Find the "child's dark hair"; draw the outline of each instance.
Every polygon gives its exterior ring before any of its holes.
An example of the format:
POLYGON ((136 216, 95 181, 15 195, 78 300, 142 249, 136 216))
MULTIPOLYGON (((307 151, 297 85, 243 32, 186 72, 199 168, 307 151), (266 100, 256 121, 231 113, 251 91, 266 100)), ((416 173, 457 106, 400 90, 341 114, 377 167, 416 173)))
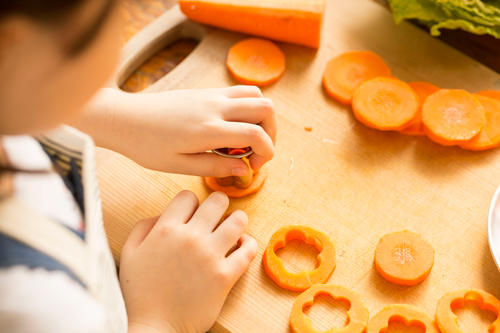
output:
MULTIPOLYGON (((11 15, 18 15, 25 16, 35 21, 45 24, 56 26, 63 23, 77 10, 79 6, 83 6, 87 1, 83 0, 0 0, 0 21, 11 15)), ((106 2, 103 8, 90 26, 74 41, 66 48, 69 55, 73 55, 77 54, 84 49, 93 39, 97 34, 114 6, 116 0, 105 0, 106 2)))

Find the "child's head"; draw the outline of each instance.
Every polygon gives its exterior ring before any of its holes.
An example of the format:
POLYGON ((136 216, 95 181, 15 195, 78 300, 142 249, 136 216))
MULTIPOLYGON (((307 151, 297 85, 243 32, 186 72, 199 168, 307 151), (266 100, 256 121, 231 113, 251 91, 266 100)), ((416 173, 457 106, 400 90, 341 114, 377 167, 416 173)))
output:
POLYGON ((120 33, 119 14, 116 9, 117 0, 0 0, 0 135, 6 134, 36 133, 55 126, 75 116, 96 91, 104 84, 112 72, 118 57, 120 41, 120 33))

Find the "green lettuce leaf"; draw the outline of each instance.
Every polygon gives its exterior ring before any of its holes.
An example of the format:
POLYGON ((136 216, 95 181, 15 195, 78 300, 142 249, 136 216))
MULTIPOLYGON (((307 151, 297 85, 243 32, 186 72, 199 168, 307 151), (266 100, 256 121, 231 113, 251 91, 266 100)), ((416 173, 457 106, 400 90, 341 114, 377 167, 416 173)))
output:
POLYGON ((467 31, 471 33, 480 35, 484 34, 488 34, 500 39, 500 27, 493 27, 480 25, 464 20, 447 20, 432 25, 430 28, 431 35, 436 36, 440 36, 440 29, 459 29, 467 31))
POLYGON ((428 26, 432 35, 437 36, 440 34, 440 29, 461 29, 474 34, 488 34, 500 39, 500 0, 388 0, 396 23, 409 19, 414 19, 428 26))

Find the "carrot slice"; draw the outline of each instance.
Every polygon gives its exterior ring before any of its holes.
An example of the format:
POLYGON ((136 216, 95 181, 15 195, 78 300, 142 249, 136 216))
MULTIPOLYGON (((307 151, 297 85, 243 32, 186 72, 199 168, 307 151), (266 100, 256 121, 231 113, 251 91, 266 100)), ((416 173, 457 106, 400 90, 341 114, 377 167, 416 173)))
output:
POLYGON ((254 38, 250 38, 239 42, 230 48, 227 58, 227 67, 236 80, 242 83, 247 84, 262 86, 268 85, 276 81, 281 77, 285 70, 286 65, 285 56, 278 46, 267 40, 254 38))
POLYGON ((436 311, 436 321, 442 333, 462 333, 458 326, 458 319, 453 310, 457 308, 463 307, 466 301, 472 301, 476 303, 480 309, 491 311, 497 315, 496 320, 488 327, 488 332, 492 333, 496 333, 500 332, 500 301, 494 296, 482 290, 458 290, 444 295, 439 299, 436 311))
POLYGON ((230 198, 241 198, 253 194, 257 192, 261 189, 264 184, 267 177, 267 170, 268 169, 264 168, 253 174, 253 178, 252 182, 248 187, 244 188, 240 188, 234 185, 234 182, 230 183, 226 186, 218 183, 217 178, 213 177, 204 177, 205 184, 210 190, 214 191, 218 191, 226 193, 230 198))
POLYGON ((363 82, 370 79, 381 76, 391 76, 391 71, 382 58, 370 51, 350 51, 333 58, 328 62, 323 75, 323 85, 327 93, 333 98, 342 103, 349 105, 351 104, 354 92, 359 85, 363 82))
POLYGON ((380 275, 388 281, 396 284, 410 286, 415 285, 423 281, 429 274, 432 268, 434 261, 434 250, 432 246, 418 234, 406 230, 404 231, 391 233, 384 236, 380 239, 375 251, 375 266, 380 275))
POLYGON ((302 291, 308 288, 315 283, 323 283, 327 281, 333 272, 336 265, 335 248, 329 237, 323 233, 307 226, 299 225, 292 225, 281 228, 273 234, 263 255, 263 265, 266 273, 276 284, 285 289, 295 291, 302 291), (285 247, 288 242, 293 240, 299 240, 307 244, 314 246, 319 252, 317 259, 319 264, 313 271, 303 271, 295 273, 288 272, 285 268, 281 259, 277 256, 276 251, 281 248, 285 247))
POLYGON ((379 77, 364 82, 355 91, 352 104, 354 115, 359 121, 369 127, 381 130, 400 130, 406 127, 416 117, 418 110, 418 100, 417 96, 410 87, 404 82, 395 78, 383 77, 379 77))
POLYGON ((356 333, 361 333, 365 332, 369 316, 368 310, 363 303, 359 294, 347 288, 341 286, 326 284, 315 284, 297 297, 293 304, 290 316, 290 327, 294 333, 356 333), (311 320, 304 312, 304 308, 311 306, 314 302, 315 297, 322 294, 325 294, 339 300, 345 300, 351 305, 347 313, 347 323, 345 327, 339 328, 332 328, 326 331, 319 331, 313 328, 311 320))
POLYGON ((231 148, 229 149, 228 150, 228 154, 231 155, 238 155, 243 154, 248 151, 248 149, 242 148, 231 148))
POLYGON ((430 139, 442 145, 448 146, 460 144, 470 140, 478 134, 484 126, 486 121, 483 107, 476 97, 466 91, 457 89, 442 89, 427 98, 422 107, 422 121, 424 126, 424 130, 430 139))
POLYGON ((430 317, 420 309, 414 306, 405 304, 393 304, 383 308, 383 309, 370 319, 368 326, 367 333, 382 333, 387 332, 389 325, 394 322, 402 323, 407 326, 415 326, 423 328, 424 332, 429 333, 437 333, 439 332, 436 326, 430 317))
POLYGON ((475 95, 483 107, 485 112, 486 123, 478 135, 471 140, 465 143, 460 145, 461 148, 469 150, 478 151, 490 149, 500 146, 500 100, 496 100, 491 98, 480 95, 475 95))
POLYGON ((476 93, 479 95, 480 95, 491 98, 495 99, 500 101, 500 91, 494 90, 486 90, 476 93))
POLYGON ((430 95, 438 91, 440 88, 428 82, 417 81, 408 83, 408 84, 413 90, 417 95, 419 103, 419 110, 416 116, 410 125, 401 130, 402 135, 403 134, 415 136, 425 136, 425 133, 423 129, 421 111, 422 106, 426 98, 430 95))

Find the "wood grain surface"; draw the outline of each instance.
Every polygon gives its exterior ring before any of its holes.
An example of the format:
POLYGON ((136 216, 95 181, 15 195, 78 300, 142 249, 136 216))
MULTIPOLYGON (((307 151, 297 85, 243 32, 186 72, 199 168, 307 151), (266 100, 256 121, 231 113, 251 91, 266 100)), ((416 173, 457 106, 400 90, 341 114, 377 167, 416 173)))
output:
MULTIPOLYGON (((143 90, 152 84, 172 70, 177 65, 196 47, 198 41, 191 39, 182 39, 166 46, 143 64, 121 85, 121 89, 128 92, 138 92, 143 90)), ((126 42, 139 31, 171 7, 177 3, 173 0, 124 0, 121 9, 124 22, 124 28, 122 34, 122 40, 126 42)))
MULTIPOLYGON (((329 99, 321 88, 321 77, 326 61, 338 53, 354 49, 372 50, 385 58, 396 76, 404 80, 426 80, 441 86, 463 88, 471 90, 500 89, 500 76, 408 23, 395 26, 388 10, 370 0, 328 0, 322 45, 318 51, 287 44, 279 44, 287 57, 287 70, 281 80, 264 90, 265 95, 273 99, 278 114, 279 128, 276 156, 269 166, 269 177, 261 192, 251 197, 232 201, 230 209, 243 208, 250 217, 249 233, 259 241, 258 257, 232 291, 212 332, 289 332, 288 321, 291 306, 297 294, 280 289, 264 274, 261 263, 262 253, 272 233, 286 224, 307 224, 329 234, 335 242, 337 253, 337 267, 329 282, 352 288, 361 294, 372 315, 389 303, 407 303, 417 305, 433 317, 438 298, 447 291, 465 288, 480 288, 500 297, 500 275, 489 253, 486 227, 489 202, 500 180, 500 150, 477 153, 439 146, 424 138, 417 138, 371 130, 357 123, 349 109, 329 99), (380 278, 373 267, 373 253, 378 240, 383 234, 405 229, 421 233, 436 249, 435 266, 428 279, 418 286, 409 288, 395 286, 380 278)), ((182 189, 191 189, 202 199, 209 195, 200 178, 149 171, 115 153, 98 150, 98 173, 102 190, 104 219, 112 250, 116 259, 130 230, 139 219, 159 214, 175 194, 182 189)), ((209 28, 205 37, 189 56, 173 70, 150 87, 148 91, 187 88, 221 87, 235 84, 223 64, 228 48, 245 36, 209 28)), ((310 266, 314 250, 295 244, 281 254, 291 269, 310 266)), ((330 322, 327 315, 316 315, 315 326, 326 328, 330 322)), ((344 305, 339 307, 339 313, 346 313, 344 305)))

